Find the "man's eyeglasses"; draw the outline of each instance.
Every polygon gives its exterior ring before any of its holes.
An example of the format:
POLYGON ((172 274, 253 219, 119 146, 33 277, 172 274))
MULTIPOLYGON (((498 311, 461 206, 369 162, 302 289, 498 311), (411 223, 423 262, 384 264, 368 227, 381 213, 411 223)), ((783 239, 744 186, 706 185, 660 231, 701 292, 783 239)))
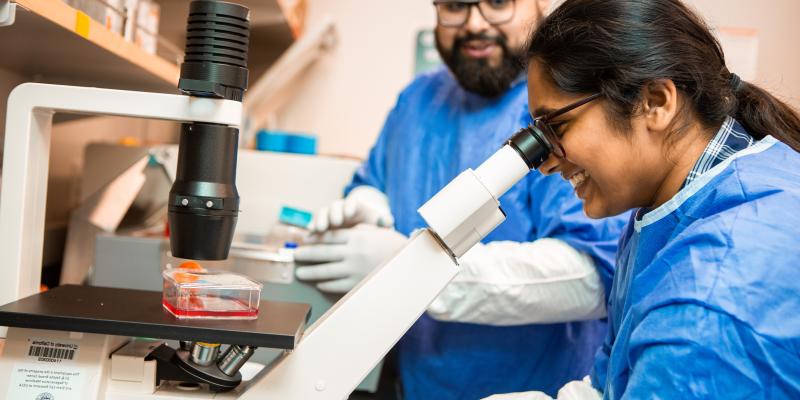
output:
POLYGON ((479 12, 488 23, 492 25, 500 25, 508 22, 513 19, 515 11, 515 0, 434 0, 433 3, 436 7, 439 26, 456 28, 464 26, 469 19, 473 6, 477 6, 479 12))
POLYGON ((565 158, 565 152, 560 140, 553 126, 550 121, 555 118, 601 97, 601 93, 597 93, 590 96, 534 119, 528 129, 539 131, 541 134, 535 136, 544 136, 551 146, 551 151, 557 158, 565 158))

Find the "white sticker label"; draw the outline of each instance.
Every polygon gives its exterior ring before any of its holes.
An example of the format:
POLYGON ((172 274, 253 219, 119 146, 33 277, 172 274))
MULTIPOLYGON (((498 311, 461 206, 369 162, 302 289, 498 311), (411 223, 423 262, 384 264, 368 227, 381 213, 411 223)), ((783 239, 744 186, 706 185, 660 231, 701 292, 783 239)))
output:
POLYGON ((58 364, 74 360, 77 356, 78 351, 80 347, 78 343, 59 340, 32 338, 28 338, 28 350, 26 354, 29 360, 38 362, 58 364))
POLYGON ((85 372, 80 368, 71 368, 54 364, 34 363, 16 364, 11 375, 9 387, 7 393, 7 398, 18 400, 84 400, 85 372))

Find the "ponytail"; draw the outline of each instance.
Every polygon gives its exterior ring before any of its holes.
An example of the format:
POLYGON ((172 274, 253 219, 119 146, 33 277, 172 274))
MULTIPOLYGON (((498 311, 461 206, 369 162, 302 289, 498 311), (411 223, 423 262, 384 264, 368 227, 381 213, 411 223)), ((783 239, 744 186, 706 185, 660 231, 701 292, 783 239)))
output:
POLYGON ((800 117, 797 112, 788 105, 775 97, 765 90, 751 83, 742 82, 738 85, 732 84, 734 86, 735 102, 733 117, 743 125, 749 133, 757 139, 762 139, 765 135, 770 135, 785 143, 796 151, 800 152, 800 117))

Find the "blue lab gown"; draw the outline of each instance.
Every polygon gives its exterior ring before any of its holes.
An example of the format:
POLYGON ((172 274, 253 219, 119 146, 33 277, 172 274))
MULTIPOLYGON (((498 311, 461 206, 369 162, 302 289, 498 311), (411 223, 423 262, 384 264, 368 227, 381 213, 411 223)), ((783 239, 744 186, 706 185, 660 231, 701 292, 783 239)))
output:
POLYGON ((620 243, 616 277, 610 297, 609 335, 597 358, 592 377, 594 386, 603 391, 606 399, 652 398, 675 399, 718 398, 731 399, 800 398, 800 155, 770 136, 747 149, 736 153, 683 188, 673 199, 630 224, 620 243))
MULTIPOLYGON (((426 225, 416 210, 463 170, 476 167, 500 148, 515 131, 529 123, 526 81, 520 80, 501 98, 489 100, 467 92, 460 87, 448 71, 441 69, 419 77, 402 92, 367 160, 355 175, 349 189, 361 185, 370 185, 387 194, 398 231, 407 234, 426 225)), ((555 393, 564 382, 584 376, 590 371, 595 350, 601 345, 606 329, 604 321, 498 327, 472 324, 439 322, 424 314, 398 344, 398 364, 406 399, 475 399, 495 393, 534 389, 555 393)), ((606 287, 610 289, 616 245, 627 217, 597 221, 588 219, 582 212, 582 204, 569 184, 557 176, 545 177, 533 171, 500 199, 508 219, 483 241, 488 242, 501 240, 528 242, 544 237, 560 239, 593 256, 606 287)))

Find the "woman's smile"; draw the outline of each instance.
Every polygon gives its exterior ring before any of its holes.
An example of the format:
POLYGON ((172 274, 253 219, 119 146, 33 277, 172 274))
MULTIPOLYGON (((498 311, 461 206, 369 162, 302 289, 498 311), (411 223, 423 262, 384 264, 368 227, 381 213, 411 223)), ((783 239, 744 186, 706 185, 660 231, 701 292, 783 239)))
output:
POLYGON ((576 171, 572 171, 568 173, 565 172, 561 174, 563 179, 569 181, 572 186, 580 198, 581 196, 582 189, 588 181, 590 176, 589 173, 584 170, 578 170, 576 171))

